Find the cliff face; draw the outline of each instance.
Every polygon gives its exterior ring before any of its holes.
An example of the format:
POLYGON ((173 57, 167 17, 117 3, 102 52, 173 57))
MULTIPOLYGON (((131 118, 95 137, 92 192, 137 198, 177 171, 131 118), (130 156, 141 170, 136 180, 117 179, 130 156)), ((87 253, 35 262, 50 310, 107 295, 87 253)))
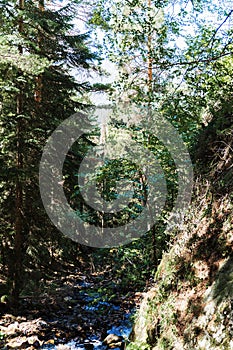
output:
POLYGON ((233 256, 232 252, 233 242, 233 117, 229 115, 224 119, 216 118, 202 134, 197 148, 196 167, 196 183, 193 201, 185 222, 174 235, 175 236, 168 252, 164 253, 156 274, 154 287, 144 296, 132 334, 133 341, 127 349, 158 349, 196 350, 233 349, 233 256))

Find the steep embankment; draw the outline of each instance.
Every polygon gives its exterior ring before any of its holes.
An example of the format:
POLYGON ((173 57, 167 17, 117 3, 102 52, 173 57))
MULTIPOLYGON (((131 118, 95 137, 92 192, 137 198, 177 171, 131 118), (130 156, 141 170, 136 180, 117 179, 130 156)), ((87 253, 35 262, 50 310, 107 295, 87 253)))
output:
POLYGON ((232 252, 233 240, 233 116, 224 114, 224 117, 216 116, 200 136, 195 158, 196 180, 194 198, 185 223, 178 232, 174 233, 174 239, 169 251, 164 254, 156 275, 154 287, 146 294, 140 308, 132 336, 134 342, 130 344, 129 349, 155 349, 197 350, 233 349, 233 256, 232 252))

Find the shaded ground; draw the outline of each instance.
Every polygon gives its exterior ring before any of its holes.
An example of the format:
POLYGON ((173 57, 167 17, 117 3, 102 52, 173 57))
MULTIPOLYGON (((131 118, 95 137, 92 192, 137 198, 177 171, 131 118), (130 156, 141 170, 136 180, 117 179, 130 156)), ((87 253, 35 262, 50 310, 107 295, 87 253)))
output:
POLYGON ((131 290, 123 290, 119 281, 114 281, 109 272, 100 273, 89 273, 86 275, 73 268, 65 272, 56 272, 53 278, 45 283, 43 291, 38 291, 37 295, 23 297, 20 309, 16 317, 10 313, 3 315, 0 321, 0 348, 3 349, 49 349, 105 349, 101 343, 108 333, 114 333, 128 338, 131 328, 131 316, 134 312, 140 298, 141 293, 136 293, 131 290), (62 344, 66 344, 65 348, 62 344))

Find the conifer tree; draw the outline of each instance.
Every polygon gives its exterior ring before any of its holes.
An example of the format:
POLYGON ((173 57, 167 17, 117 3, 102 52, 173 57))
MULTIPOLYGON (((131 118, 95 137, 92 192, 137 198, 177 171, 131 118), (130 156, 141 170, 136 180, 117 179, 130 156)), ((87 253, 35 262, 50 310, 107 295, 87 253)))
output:
POLYGON ((57 232, 51 225, 44 212, 39 194, 38 173, 39 161, 47 138, 58 124, 81 107, 79 103, 75 102, 74 95, 90 89, 89 84, 77 82, 71 74, 71 69, 76 69, 80 74, 85 70, 93 69, 96 55, 91 52, 86 43, 88 35, 75 32, 73 21, 76 15, 77 8, 73 0, 67 6, 51 7, 43 0, 34 1, 30 0, 16 0, 9 1, 1 0, 0 5, 1 33, 0 81, 2 93, 1 98, 0 130, 1 134, 1 149, 0 153, 1 175, 0 182, 1 198, 0 202, 1 206, 0 231, 1 239, 1 260, 7 266, 8 284, 13 300, 17 305, 20 292, 23 287, 23 272, 25 265, 33 268, 30 258, 34 255, 36 259, 46 261, 45 257, 49 255, 49 250, 60 237, 56 237, 57 232))

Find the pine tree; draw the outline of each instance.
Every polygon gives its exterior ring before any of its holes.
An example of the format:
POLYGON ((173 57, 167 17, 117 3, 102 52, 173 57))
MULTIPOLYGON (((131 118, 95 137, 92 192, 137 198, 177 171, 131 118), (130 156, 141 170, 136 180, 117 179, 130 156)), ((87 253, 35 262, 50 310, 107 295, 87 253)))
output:
POLYGON ((38 260, 42 260, 45 256, 49 255, 49 242, 54 242, 57 232, 50 224, 44 212, 39 194, 38 173, 39 161, 47 138, 58 124, 81 107, 72 97, 91 88, 88 84, 76 82, 71 73, 71 69, 75 68, 81 72, 93 68, 93 61, 96 57, 86 45, 88 35, 73 32, 75 25, 71 23, 75 17, 77 9, 73 0, 69 5, 53 9, 47 6, 43 0, 35 1, 19 0, 10 2, 3 0, 0 3, 1 18, 1 39, 0 82, 2 90, 0 123, 1 139, 1 154, 0 163, 2 167, 0 187, 1 193, 1 204, 0 233, 2 241, 1 246, 1 254, 3 261, 8 267, 8 281, 13 300, 16 305, 23 286, 23 272, 25 264, 30 267, 29 258, 34 252, 38 260))

